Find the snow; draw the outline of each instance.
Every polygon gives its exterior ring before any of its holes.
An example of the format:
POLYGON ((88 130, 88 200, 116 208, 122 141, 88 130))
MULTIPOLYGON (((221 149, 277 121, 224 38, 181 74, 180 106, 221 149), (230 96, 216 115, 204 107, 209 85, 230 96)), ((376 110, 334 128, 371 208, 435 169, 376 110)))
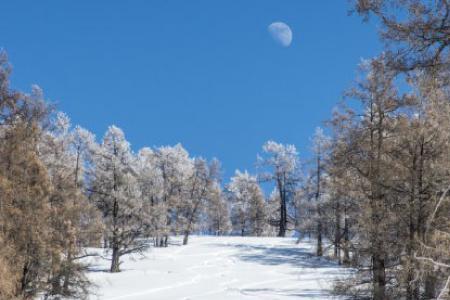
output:
POLYGON ((182 300, 195 299, 228 299, 331 299, 330 291, 334 279, 343 277, 347 272, 332 262, 312 256, 313 246, 307 242, 296 244, 294 238, 213 237, 191 236, 188 246, 181 246, 177 240, 167 248, 150 248, 144 257, 135 255, 122 258, 122 273, 108 273, 109 261, 99 258, 95 260, 88 275, 97 286, 95 293, 90 300, 119 300, 178 299, 182 300))

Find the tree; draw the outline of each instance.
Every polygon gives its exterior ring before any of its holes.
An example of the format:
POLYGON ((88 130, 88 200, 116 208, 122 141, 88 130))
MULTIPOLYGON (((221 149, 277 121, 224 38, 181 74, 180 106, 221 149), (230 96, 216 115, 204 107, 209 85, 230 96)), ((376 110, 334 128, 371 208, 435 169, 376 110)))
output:
POLYGON ((188 153, 181 144, 178 144, 173 147, 168 146, 160 147, 155 150, 156 162, 157 166, 161 173, 162 179, 162 194, 158 204, 161 208, 163 222, 160 227, 159 234, 156 239, 157 240, 156 244, 167 247, 169 234, 179 232, 178 225, 179 210, 178 209, 183 197, 186 185, 193 173, 193 162, 188 153))
POLYGON ((204 159, 200 158, 195 158, 193 164, 193 171, 186 184, 185 196, 180 203, 180 221, 184 236, 183 241, 183 245, 187 245, 189 236, 196 224, 200 212, 204 209, 211 192, 210 190, 214 180, 214 174, 210 174, 209 167, 204 159))
POLYGON ((3 167, 1 177, 2 185, 1 196, 2 194, 1 224, 4 246, 12 248, 12 256, 5 259, 14 273, 12 278, 17 279, 14 283, 14 294, 18 297, 29 298, 46 289, 45 283, 42 279, 50 272, 52 244, 49 220, 51 216, 49 205, 49 199, 51 187, 47 172, 37 153, 36 137, 39 133, 37 126, 20 122, 4 132, 8 136, 7 143, 2 145, 1 154, 3 167))
POLYGON ((164 228, 166 220, 166 209, 162 202, 163 192, 163 180, 162 173, 158 165, 158 158, 152 149, 145 147, 139 151, 137 158, 137 164, 136 168, 138 175, 138 181, 143 208, 147 216, 145 233, 154 238, 154 245, 159 246, 157 238, 161 233, 162 228, 164 228))
POLYGON ((363 111, 360 115, 347 108, 346 116, 340 117, 339 125, 345 132, 345 160, 346 168, 351 172, 354 179, 351 188, 358 201, 360 215, 356 218, 360 229, 358 236, 360 245, 358 251, 358 255, 368 256, 369 260, 361 260, 360 271, 369 269, 372 287, 372 297, 377 300, 386 299, 386 286, 387 282, 386 273, 391 257, 399 254, 394 252, 396 242, 395 238, 398 228, 393 206, 396 200, 391 192, 391 184, 395 179, 390 158, 391 145, 388 141, 395 134, 393 128, 404 102, 399 98, 393 85, 394 73, 386 67, 384 57, 364 62, 362 67, 367 73, 365 80, 359 82, 357 87, 347 94, 360 102, 363 111), (365 261, 371 261, 370 265, 365 265, 365 261))
POLYGON ((75 159, 74 175, 73 177, 75 186, 78 187, 83 183, 85 178, 92 174, 93 170, 95 155, 97 145, 95 141, 95 135, 86 129, 85 129, 77 125, 71 133, 70 137, 70 151, 74 153, 75 159))
POLYGON ((100 146, 96 157, 94 178, 91 190, 94 198, 98 206, 102 212, 106 228, 106 233, 112 253, 111 272, 120 272, 120 257, 126 254, 137 252, 140 253, 147 247, 145 240, 141 239, 145 226, 145 221, 147 217, 144 212, 140 198, 138 183, 136 177, 135 164, 136 160, 130 149, 130 144, 126 141, 123 131, 112 125, 106 133, 100 146))
POLYGON ((249 234, 258 236, 262 235, 266 221, 266 210, 264 196, 255 176, 251 176, 247 171, 243 172, 243 173, 236 169, 235 175, 231 179, 228 189, 230 195, 230 199, 232 203, 232 218, 235 228, 239 230, 241 236, 249 234))
POLYGON ((389 61, 390 67, 402 71, 408 71, 416 69, 423 69, 438 68, 443 70, 448 69, 450 58, 449 54, 450 46, 450 3, 446 0, 429 1, 413 0, 354 0, 355 11, 364 17, 364 20, 368 20, 369 16, 373 15, 377 17, 382 25, 381 38, 388 43, 387 54, 389 61))
POLYGON ((267 181, 274 181, 279 194, 280 208, 280 216, 278 221, 277 221, 279 228, 278 236, 283 237, 286 235, 287 226, 289 221, 288 214, 288 206, 294 195, 296 186, 299 181, 299 164, 297 151, 294 145, 285 145, 277 143, 273 141, 268 141, 263 146, 263 151, 266 157, 262 156, 258 156, 258 164, 263 170, 268 168, 268 171, 259 173, 260 180, 267 181))
POLYGON ((99 233, 101 228, 97 210, 87 200, 84 193, 82 175, 83 170, 81 166, 83 162, 82 151, 81 147, 72 147, 75 139, 79 137, 75 132, 70 132, 70 120, 64 113, 57 113, 51 124, 51 130, 46 131, 40 140, 39 148, 41 157, 47 168, 52 188, 50 195, 50 205, 51 211, 50 222, 52 230, 51 238, 53 247, 52 258, 52 272, 49 279, 51 287, 48 295, 60 295, 83 298, 88 294, 89 281, 84 275, 85 265, 79 262, 79 257, 83 252, 82 246, 89 246, 100 239, 99 233))
POLYGON ((401 232, 405 232, 406 258, 401 263, 405 274, 399 274, 401 284, 406 290, 405 295, 407 299, 434 298, 442 299, 449 290, 448 269, 442 264, 439 271, 435 270, 445 261, 449 254, 443 249, 448 241, 444 232, 448 232, 446 218, 441 218, 439 229, 433 230, 436 215, 430 213, 435 210, 437 202, 444 204, 438 208, 444 215, 447 211, 446 202, 447 179, 444 171, 449 163, 445 158, 449 140, 446 136, 448 125, 448 89, 450 82, 450 13, 450 3, 446 0, 429 1, 411 0, 402 1, 390 0, 355 0, 354 4, 355 10, 367 20, 374 15, 382 25, 381 37, 386 43, 385 51, 389 69, 402 73, 410 84, 418 88, 419 93, 411 98, 418 100, 412 115, 403 118, 397 125, 396 131, 399 136, 395 141, 394 157, 397 169, 396 174, 400 179, 395 185, 394 189, 404 214, 398 216, 401 221, 401 232), (420 260, 416 257, 420 252, 420 260))
MULTIPOLYGON (((449 128, 448 114, 450 110, 448 94, 436 82, 435 78, 427 74, 421 74, 411 84, 417 89, 413 97, 417 103, 413 117, 407 122, 402 122, 400 129, 402 133, 396 155, 399 161, 404 180, 398 189, 405 199, 406 225, 407 264, 405 268, 404 282, 408 299, 418 299, 422 289, 425 298, 433 298, 437 296, 439 288, 445 289, 444 285, 450 275, 448 270, 435 271, 435 266, 426 261, 415 259, 420 251, 422 258, 426 256, 441 261, 447 260, 448 253, 443 246, 449 242, 443 233, 448 231, 447 217, 440 218, 439 223, 434 223, 436 204, 436 193, 441 198, 446 199, 445 192, 449 181, 448 174, 448 164, 449 136, 447 128, 449 128), (439 242, 435 244, 435 237, 439 242)), ((439 212, 443 214, 449 213, 447 205, 442 205, 439 212)))
POLYGON ((231 229, 230 216, 228 204, 227 200, 222 192, 221 186, 216 182, 211 188, 211 193, 207 205, 206 209, 206 213, 207 231, 216 235, 224 235, 228 233, 231 229))
POLYGON ((87 297, 89 282, 84 275, 85 266, 78 260, 85 255, 81 247, 90 245, 98 236, 98 221, 96 210, 87 202, 81 180, 77 183, 75 172, 75 153, 72 147, 73 138, 68 117, 61 113, 53 114, 53 109, 45 103, 42 90, 34 84, 31 94, 10 90, 8 81, 10 70, 5 54, 1 52, 0 57, 0 249, 0 267, 2 274, 0 278, 0 299, 30 299, 41 293, 44 297, 68 296, 82 299, 87 297))
MULTIPOLYGON (((350 255, 351 249, 356 249, 353 243, 353 239, 357 234, 358 227, 356 221, 357 217, 360 213, 358 204, 359 194, 356 190, 352 190, 354 182, 357 180, 354 172, 348 170, 345 140, 345 138, 341 136, 339 132, 335 132, 336 135, 331 147, 329 163, 327 167, 330 179, 328 188, 330 195, 330 201, 328 205, 330 212, 329 218, 333 220, 331 225, 334 233, 332 238, 334 243, 334 255, 338 262, 347 265, 351 264, 351 259, 350 255)), ((357 263, 358 258, 354 250, 353 255, 354 263, 357 263)))
POLYGON ((3 272, 0 276, 0 295, 5 299, 34 297, 38 292, 45 291, 47 286, 43 279, 49 274, 52 248, 49 219, 50 215, 49 200, 51 186, 46 168, 39 156, 38 143, 50 109, 44 103, 41 90, 35 85, 31 95, 11 90, 9 86, 10 69, 5 53, 1 51, 0 56, 0 249, 0 268, 3 272))
POLYGON ((323 212, 322 214, 323 206, 323 196, 325 192, 325 188, 324 186, 326 183, 325 178, 325 165, 327 157, 327 151, 329 150, 330 142, 328 137, 324 135, 323 131, 320 127, 317 128, 313 137, 313 144, 312 148, 314 157, 314 172, 313 176, 315 184, 315 189, 314 196, 315 200, 317 217, 316 219, 317 225, 317 247, 316 252, 317 256, 322 256, 323 254, 322 235, 323 237, 323 212))

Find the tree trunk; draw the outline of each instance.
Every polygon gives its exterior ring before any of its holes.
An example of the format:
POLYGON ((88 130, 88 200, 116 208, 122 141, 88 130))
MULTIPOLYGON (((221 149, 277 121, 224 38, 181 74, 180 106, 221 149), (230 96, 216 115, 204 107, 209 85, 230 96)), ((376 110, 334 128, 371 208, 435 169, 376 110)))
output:
POLYGON ((418 299, 418 291, 417 286, 414 282, 414 259, 415 239, 416 227, 414 223, 415 201, 416 186, 415 177, 416 176, 415 172, 416 166, 414 158, 412 170, 413 170, 411 184, 412 190, 410 195, 409 204, 409 222, 408 231, 409 229, 408 240, 407 249, 406 249, 408 256, 408 268, 406 294, 406 300, 414 300, 418 299))
POLYGON ((386 300, 385 289, 386 285, 385 262, 385 255, 383 241, 381 236, 380 229, 377 227, 380 221, 379 216, 377 213, 381 208, 375 202, 382 201, 378 198, 374 197, 372 201, 372 222, 373 230, 371 239, 371 243, 372 271, 373 293, 373 300, 386 300))
POLYGON ((323 256, 322 238, 322 223, 320 219, 319 220, 317 226, 318 233, 317 240, 317 256, 323 256))
POLYGON ((280 221, 279 227, 279 231, 278 236, 281 237, 285 237, 286 233, 287 218, 286 217, 287 213, 286 208, 286 203, 284 197, 280 200, 281 204, 280 221))
POLYGON ((18 290, 18 294, 16 295, 24 295, 26 294, 26 290, 29 282, 28 281, 29 270, 28 266, 28 262, 25 262, 24 266, 23 266, 21 278, 20 283, 20 287, 18 290))
POLYGON ((51 284, 51 295, 60 295, 61 293, 61 274, 60 270, 58 270, 61 265, 61 263, 59 255, 55 254, 53 255, 52 256, 52 263, 51 284))
POLYGON ((373 261, 373 299, 376 300, 384 300, 386 299, 385 290, 386 283, 385 278, 385 261, 381 254, 379 253, 374 253, 372 261, 373 261))
POLYGON ((347 265, 350 263, 349 238, 349 227, 347 215, 344 220, 344 253, 343 262, 346 266, 347 265))
POLYGON ((69 248, 67 259, 66 268, 64 272, 63 293, 65 295, 69 295, 70 278, 71 276, 73 263, 72 256, 72 252, 69 248))
POLYGON ((279 189, 280 203, 280 217, 279 230, 278 237, 285 237, 286 233, 287 222, 287 218, 286 197, 286 192, 284 188, 284 186, 281 180, 281 178, 280 177, 277 181, 278 191, 279 189))
MULTIPOLYGON (((113 220, 112 241, 110 245, 110 247, 111 245, 113 250, 112 255, 112 260, 111 265, 110 272, 114 273, 116 272, 120 272, 120 264, 119 243, 118 230, 119 230, 118 226, 119 208, 119 204, 116 197, 115 199, 114 197, 112 216, 113 220)), ((114 184, 113 188, 116 193, 118 189, 117 184, 117 182, 116 173, 114 171, 114 184)))
POLYGON ((338 259, 339 266, 341 263, 341 216, 339 198, 336 198, 335 217, 335 226, 334 247, 334 257, 338 259))
POLYGON ((183 245, 187 245, 188 243, 189 234, 190 234, 189 230, 187 230, 184 232, 183 245))
POLYGON ((116 272, 120 272, 120 260, 119 262, 120 257, 119 252, 119 248, 117 245, 113 245, 112 260, 110 272, 114 273, 116 272))
POLYGON ((317 256, 322 256, 323 254, 322 239, 322 222, 321 217, 322 219, 321 206, 320 200, 321 188, 321 156, 320 149, 317 155, 317 168, 316 181, 317 179, 316 186, 316 194, 315 198, 317 207, 317 214, 318 218, 317 225, 317 256))
POLYGON ((425 283, 423 299, 429 300, 430 299, 435 299, 436 297, 436 280, 435 276, 431 274, 427 274, 426 278, 425 279, 425 283))

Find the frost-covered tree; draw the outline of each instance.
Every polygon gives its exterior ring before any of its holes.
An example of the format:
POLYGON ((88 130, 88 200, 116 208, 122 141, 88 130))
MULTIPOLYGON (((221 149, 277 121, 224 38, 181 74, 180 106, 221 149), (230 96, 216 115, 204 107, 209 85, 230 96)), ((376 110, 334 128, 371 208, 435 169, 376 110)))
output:
POLYGON ((50 129, 44 133, 41 139, 39 151, 48 171, 50 181, 53 187, 50 194, 50 204, 51 212, 50 223, 53 229, 51 237, 54 251, 52 253, 52 265, 50 279, 51 288, 47 294, 54 295, 62 295, 81 298, 87 294, 88 281, 84 274, 85 266, 79 262, 79 256, 84 256, 82 246, 89 246, 99 240, 100 225, 97 210, 88 202, 83 190, 84 184, 81 165, 84 159, 76 149, 72 147, 75 139, 75 134, 71 131, 69 118, 64 113, 57 113, 51 123, 50 129))
POLYGON ((243 172, 236 170, 235 175, 231 179, 228 189, 232 205, 232 220, 234 229, 239 232, 241 236, 248 235, 254 235, 259 236, 263 233, 266 222, 266 205, 264 196, 255 176, 250 175, 247 171, 243 172))
POLYGON ((193 172, 186 182, 185 193, 179 205, 179 221, 181 225, 184 237, 183 240, 183 244, 186 245, 190 234, 194 230, 200 214, 206 207, 208 201, 211 197, 212 189, 214 185, 216 178, 215 170, 209 166, 205 160, 201 158, 195 158, 193 162, 193 172))
POLYGON ((84 182, 86 177, 92 174, 92 168, 94 165, 94 157, 97 150, 97 144, 95 140, 95 135, 86 129, 79 126, 75 126, 71 133, 70 142, 71 146, 71 150, 74 154, 75 158, 74 179, 75 184, 77 187, 84 182))
POLYGON ((158 227, 158 234, 156 237, 156 244, 162 246, 168 246, 168 238, 171 233, 177 233, 180 231, 178 219, 179 207, 185 192, 186 184, 192 176, 194 167, 193 162, 188 153, 180 143, 172 147, 170 146, 165 146, 155 149, 156 163, 162 177, 162 192, 161 197, 158 201, 162 215, 162 222, 158 227))
POLYGON ((325 168, 327 157, 327 152, 329 151, 330 143, 330 139, 324 133, 322 129, 318 127, 315 132, 312 141, 313 162, 314 166, 312 171, 311 178, 314 183, 314 194, 316 218, 316 222, 317 226, 316 230, 317 238, 317 243, 316 252, 317 256, 323 256, 323 249, 322 240, 324 232, 323 219, 323 206, 325 201, 326 189, 326 172, 325 168))
MULTIPOLYGON (((316 205, 314 195, 315 185, 310 176, 309 175, 303 183, 295 192, 295 204, 297 211, 297 225, 296 229, 299 231, 299 241, 306 236, 310 239, 316 232, 317 227, 316 212, 316 205)), ((276 196, 274 190, 273 195, 276 196)))
POLYGON ((122 130, 112 125, 106 133, 96 155, 94 177, 92 183, 92 196, 103 214, 106 230, 105 234, 112 252, 112 260, 110 272, 120 272, 120 257, 126 254, 136 252, 140 253, 146 248, 146 244, 145 240, 141 238, 145 227, 147 215, 145 213, 141 199, 136 170, 136 159, 131 150, 122 130))
POLYGON ((146 225, 146 229, 145 231, 148 236, 155 238, 155 246, 158 246, 156 239, 161 233, 162 228, 164 228, 166 219, 166 209, 162 202, 163 192, 163 180, 162 173, 158 165, 157 157, 155 153, 152 149, 145 147, 138 152, 137 159, 137 163, 136 168, 138 176, 138 181, 143 208, 147 216, 146 225))
POLYGON ((231 228, 230 212, 229 205, 227 199, 222 191, 221 187, 218 183, 214 183, 211 189, 209 198, 208 202, 206 206, 206 226, 207 232, 212 233, 216 235, 224 235, 230 232, 231 228))
POLYGON ((300 179, 299 172, 299 162, 298 153, 294 145, 285 145, 272 141, 268 141, 263 146, 263 156, 258 156, 258 164, 261 169, 259 176, 260 180, 274 182, 279 194, 279 219, 276 221, 279 228, 278 236, 284 237, 288 228, 288 223, 290 222, 288 214, 288 207, 293 199, 296 187, 300 179))
POLYGON ((269 236, 277 236, 279 232, 279 228, 280 206, 280 202, 279 195, 280 195, 277 189, 278 188, 273 188, 268 197, 267 196, 266 208, 267 224, 265 230, 266 234, 269 236))

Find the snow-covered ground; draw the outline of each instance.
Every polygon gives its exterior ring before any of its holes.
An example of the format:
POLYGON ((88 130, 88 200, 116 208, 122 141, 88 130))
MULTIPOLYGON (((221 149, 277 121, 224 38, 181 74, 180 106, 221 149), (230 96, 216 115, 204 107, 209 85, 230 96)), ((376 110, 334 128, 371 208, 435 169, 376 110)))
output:
POLYGON ((178 299, 182 300, 195 299, 215 300, 226 299, 331 299, 330 290, 334 279, 345 276, 346 270, 324 259, 318 259, 312 255, 313 247, 307 242, 296 244, 294 239, 288 238, 220 237, 207 237, 193 236, 186 247, 176 243, 167 248, 151 248, 144 257, 128 256, 123 258, 122 272, 113 274, 107 272, 109 261, 97 259, 92 266, 89 276, 97 286, 96 295, 91 296, 91 300, 123 300, 178 299))

